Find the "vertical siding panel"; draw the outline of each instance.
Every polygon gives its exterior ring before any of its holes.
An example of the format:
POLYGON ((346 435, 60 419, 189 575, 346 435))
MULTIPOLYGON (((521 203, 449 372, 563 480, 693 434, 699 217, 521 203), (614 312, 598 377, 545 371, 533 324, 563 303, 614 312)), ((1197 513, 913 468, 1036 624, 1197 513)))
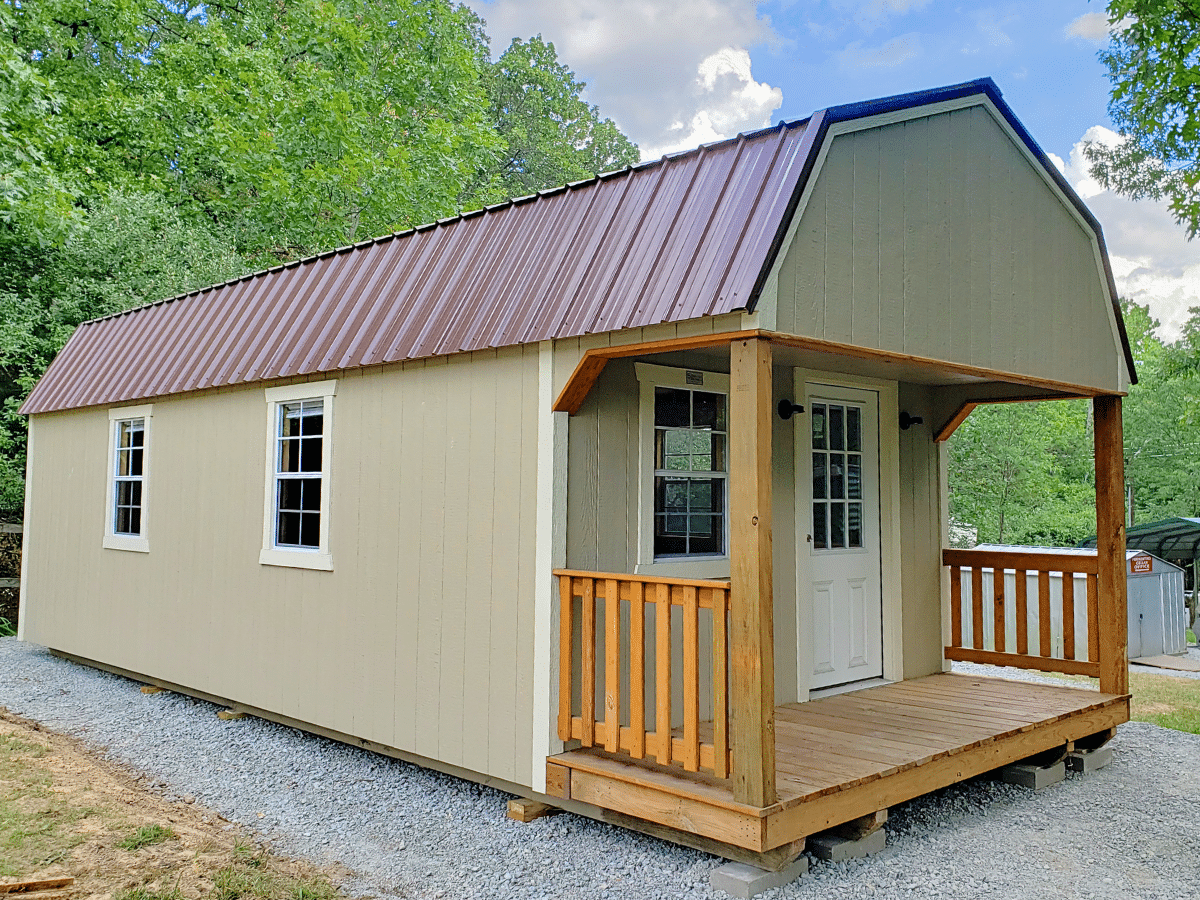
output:
POLYGON ((966 288, 970 292, 973 323, 971 349, 972 359, 985 360, 982 365, 993 365, 994 347, 992 339, 992 303, 991 254, 995 224, 992 206, 993 174, 991 155, 993 143, 987 130, 986 112, 979 108, 965 110, 966 126, 960 130, 968 140, 968 150, 964 155, 968 166, 966 198, 969 226, 969 279, 966 288))
POLYGON ((931 172, 931 178, 936 175, 940 181, 937 186, 946 214, 948 261, 948 277, 941 295, 949 324, 949 351, 952 359, 972 359, 973 332, 977 326, 970 285, 974 224, 970 216, 971 153, 970 148, 969 117, 959 110, 936 120, 934 142, 941 145, 935 152, 946 154, 947 168, 931 172))
POLYGON ((923 172, 927 191, 926 210, 929 217, 921 238, 928 244, 926 298, 917 297, 919 318, 922 323, 928 348, 934 357, 952 359, 953 299, 954 270, 952 266, 952 201, 954 172, 951 153, 952 129, 950 115, 922 120, 928 123, 928 168, 923 172))
POLYGON ((852 140, 845 136, 834 141, 830 149, 822 174, 827 190, 825 260, 824 329, 819 336, 831 341, 846 343, 852 342, 852 318, 851 309, 853 297, 852 242, 854 157, 852 140))
MULTIPOLYGON (((812 192, 794 241, 790 265, 795 274, 795 293, 788 303, 790 320, 788 324, 794 333, 817 337, 824 336, 825 326, 827 216, 828 176, 822 171, 812 192)), ((779 327, 784 331, 784 324, 781 320, 779 327)), ((785 301, 781 295, 781 305, 785 301)))
POLYGON ((878 347, 880 336, 880 310, 881 304, 879 263, 881 231, 880 222, 880 129, 870 129, 855 135, 853 159, 852 286, 853 293, 851 329, 853 344, 869 347, 878 347))
POLYGON ((398 422, 400 453, 396 470, 400 487, 397 527, 393 551, 397 560, 396 601, 398 622, 394 672, 396 695, 394 726, 396 747, 415 750, 418 725, 418 693, 420 688, 428 689, 428 681, 420 677, 419 645, 418 638, 421 614, 422 491, 424 484, 425 410, 427 374, 422 362, 407 365, 393 376, 394 386, 390 384, 388 390, 389 402, 401 408, 398 422))
MULTIPOLYGON (((497 391, 495 398, 495 477, 493 489, 496 522, 503 525, 492 534, 490 567, 494 596, 505 596, 512 605, 519 603, 520 512, 522 501, 521 467, 522 463, 522 388, 513 377, 523 374, 519 359, 514 360, 511 350, 502 354, 505 372, 505 389, 497 391)), ((492 662, 488 692, 489 704, 487 746, 489 763, 511 772, 513 764, 513 737, 517 727, 513 720, 517 702, 519 629, 518 614, 507 604, 492 612, 491 632, 492 662)))
POLYGON ((903 202, 905 227, 904 286, 903 305, 904 353, 915 353, 932 348, 931 325, 926 317, 933 287, 931 277, 934 255, 931 242, 933 227, 928 175, 930 147, 930 129, 907 122, 903 127, 904 187, 903 202))
MULTIPOLYGON (((374 452, 377 443, 366 436, 363 420, 362 373, 360 369, 338 378, 338 394, 333 398, 332 429, 325 429, 331 444, 332 473, 325 483, 330 492, 330 539, 338 585, 344 585, 344 596, 355 598, 336 616, 327 616, 327 629, 331 636, 332 656, 341 666, 342 672, 328 674, 324 700, 338 708, 335 729, 350 734, 364 734, 362 723, 369 703, 367 667, 372 664, 364 652, 366 624, 372 617, 372 597, 366 583, 369 558, 362 551, 363 518, 370 515, 369 502, 361 489, 365 452, 374 452)), ((325 572, 316 572, 312 587, 328 603, 328 591, 335 576, 325 572)))
POLYGON ((421 394, 423 419, 421 458, 420 552, 419 563, 415 736, 414 747, 421 755, 437 758, 439 752, 441 721, 441 631, 443 626, 442 591, 445 516, 447 416, 451 399, 446 389, 446 360, 430 360, 423 371, 424 389, 421 394))
POLYGON ((468 555, 468 503, 473 487, 470 482, 472 445, 475 436, 474 421, 461 411, 471 404, 471 368, 470 357, 450 357, 444 371, 446 375, 445 438, 444 528, 442 553, 440 713, 439 720, 439 758, 461 764, 464 751, 463 715, 465 693, 467 689, 465 666, 466 618, 466 590, 468 555))
POLYGON ((879 239, 878 248, 879 282, 878 347, 893 352, 904 352, 904 282, 905 252, 904 155, 897 131, 880 132, 879 151, 879 239))
POLYGON ((501 452, 496 419, 497 383, 509 380, 499 375, 505 369, 495 352, 481 352, 473 355, 488 365, 469 368, 469 412, 470 436, 466 531, 461 551, 465 554, 464 695, 462 728, 463 740, 462 764, 473 770, 511 773, 511 759, 490 759, 492 632, 496 618, 505 615, 503 604, 491 602, 494 585, 492 576, 493 538, 497 520, 495 514, 495 471, 501 452))
POLYGON ((539 351, 535 344, 520 349, 517 359, 521 367, 521 502, 521 515, 519 531, 518 578, 515 589, 516 619, 518 627, 516 697, 512 719, 516 778, 526 784, 532 784, 532 728, 548 729, 551 722, 533 722, 535 603, 535 578, 550 578, 549 573, 540 573, 535 570, 536 548, 536 499, 538 442, 539 351))

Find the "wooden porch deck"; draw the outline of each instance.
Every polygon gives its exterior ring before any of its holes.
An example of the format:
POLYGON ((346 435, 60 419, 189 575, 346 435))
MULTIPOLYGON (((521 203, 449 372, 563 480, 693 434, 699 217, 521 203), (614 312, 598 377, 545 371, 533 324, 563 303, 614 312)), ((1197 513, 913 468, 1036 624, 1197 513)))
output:
POLYGON ((1090 690, 953 674, 941 674, 776 708, 775 744, 778 803, 761 809, 736 803, 728 781, 595 749, 572 750, 547 760, 548 794, 598 807, 622 825, 634 820, 658 826, 664 837, 694 835, 755 853, 799 851, 805 837, 983 773, 1112 728, 1129 719, 1129 697, 1103 694, 1090 690))

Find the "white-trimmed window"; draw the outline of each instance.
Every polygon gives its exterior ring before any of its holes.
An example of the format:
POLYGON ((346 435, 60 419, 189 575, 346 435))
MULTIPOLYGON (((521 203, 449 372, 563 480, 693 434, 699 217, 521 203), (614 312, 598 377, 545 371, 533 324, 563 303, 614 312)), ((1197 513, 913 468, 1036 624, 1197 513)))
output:
POLYGON ((635 368, 640 385, 640 442, 642 493, 639 550, 639 570, 684 564, 697 576, 723 574, 728 565, 728 374, 637 363, 635 368))
POLYGON ((330 473, 333 400, 336 390, 336 381, 290 385, 266 390, 268 433, 267 468, 263 549, 259 557, 262 564, 328 570, 333 569, 329 543, 330 473))
POLYGON ((152 405, 113 409, 109 411, 109 433, 106 519, 103 546, 112 549, 148 552, 148 464, 152 405))

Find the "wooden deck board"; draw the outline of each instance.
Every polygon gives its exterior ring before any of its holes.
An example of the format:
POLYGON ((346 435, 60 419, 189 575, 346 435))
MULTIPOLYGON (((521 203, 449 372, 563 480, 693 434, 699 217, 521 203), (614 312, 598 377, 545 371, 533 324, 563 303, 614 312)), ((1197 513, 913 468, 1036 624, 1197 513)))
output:
MULTIPOLYGON (((779 802, 761 810, 736 802, 727 780, 595 750, 574 750, 551 758, 552 762, 580 774, 571 781, 581 789, 566 796, 672 828, 690 831, 760 853, 834 825, 940 788, 1128 720, 1128 699, 1084 689, 951 674, 942 674, 776 708, 776 778, 779 802)), ((712 733, 712 723, 699 723, 702 740, 712 733)))

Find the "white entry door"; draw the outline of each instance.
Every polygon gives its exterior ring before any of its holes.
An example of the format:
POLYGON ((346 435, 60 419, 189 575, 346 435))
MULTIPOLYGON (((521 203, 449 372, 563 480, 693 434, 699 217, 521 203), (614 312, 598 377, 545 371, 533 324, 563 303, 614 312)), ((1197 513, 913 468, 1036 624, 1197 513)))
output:
POLYGON ((802 466, 797 473, 798 494, 803 495, 805 483, 809 486, 807 510, 800 510, 798 525, 806 521, 810 584, 800 586, 800 603, 809 603, 812 672, 808 683, 813 690, 883 676, 880 513, 879 394, 873 391, 809 383, 805 386, 807 428, 799 427, 797 438, 807 434, 807 454, 797 454, 802 466))

